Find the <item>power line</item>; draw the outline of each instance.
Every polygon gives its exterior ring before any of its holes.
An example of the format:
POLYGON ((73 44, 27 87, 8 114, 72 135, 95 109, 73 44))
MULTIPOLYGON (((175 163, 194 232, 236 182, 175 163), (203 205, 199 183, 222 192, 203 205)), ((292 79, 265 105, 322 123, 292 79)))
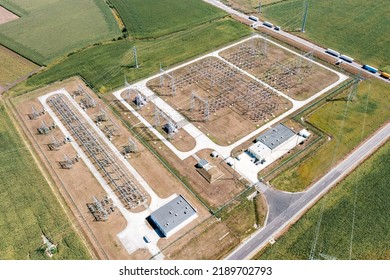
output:
POLYGON ((308 7, 308 3, 306 0, 304 10, 304 15, 302 25, 301 32, 305 32, 306 23, 307 21, 308 7))
MULTIPOLYGON (((350 261, 352 258, 353 242, 356 217, 356 213, 357 197, 358 189, 359 185, 357 184, 355 187, 354 201, 353 210, 352 222, 351 231, 350 243, 349 256, 350 261)), ((369 85, 368 92, 366 98, 366 103, 363 121, 362 127, 361 140, 362 141, 364 137, 364 133, 366 124, 366 118, 369 100, 369 96, 371 91, 371 80, 369 80, 369 85)))

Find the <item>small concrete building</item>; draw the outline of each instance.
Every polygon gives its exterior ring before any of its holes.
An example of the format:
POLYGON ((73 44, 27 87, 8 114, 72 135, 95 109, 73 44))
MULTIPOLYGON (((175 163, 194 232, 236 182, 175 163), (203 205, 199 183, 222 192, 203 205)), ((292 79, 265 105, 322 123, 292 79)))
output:
POLYGON ((200 159, 200 160, 197 164, 197 165, 199 168, 203 168, 207 170, 210 165, 208 161, 205 159, 200 159))
POLYGON ((217 167, 211 164, 205 159, 201 159, 197 164, 197 172, 201 174, 209 183, 212 183, 224 176, 224 173, 220 171, 221 170, 217 167))
POLYGON ((181 229, 192 221, 197 217, 198 217, 196 209, 190 205, 190 204, 181 194, 169 202, 162 206, 151 214, 149 218, 157 227, 165 237, 169 237, 181 229))

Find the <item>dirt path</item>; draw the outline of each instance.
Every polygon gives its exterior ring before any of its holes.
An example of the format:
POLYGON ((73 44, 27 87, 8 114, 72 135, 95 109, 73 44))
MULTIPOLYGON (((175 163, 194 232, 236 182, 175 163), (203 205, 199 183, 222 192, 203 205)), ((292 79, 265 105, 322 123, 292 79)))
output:
POLYGON ((0 95, 2 95, 2 94, 18 84, 24 81, 41 70, 45 68, 43 67, 44 66, 40 67, 35 70, 24 76, 19 78, 19 79, 12 83, 6 86, 4 86, 0 85, 0 95))

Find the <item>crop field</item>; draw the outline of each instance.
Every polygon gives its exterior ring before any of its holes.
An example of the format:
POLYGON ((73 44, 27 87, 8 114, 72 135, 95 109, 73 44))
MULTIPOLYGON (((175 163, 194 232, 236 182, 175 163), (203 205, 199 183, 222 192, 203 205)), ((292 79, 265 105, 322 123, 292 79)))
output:
POLYGON ((321 259, 388 260, 390 256, 389 244, 390 240, 389 229, 390 219, 388 214, 390 210, 388 199, 390 192, 389 184, 390 176, 389 168, 390 164, 390 143, 388 142, 328 194, 324 197, 310 210, 283 236, 273 245, 267 248, 257 255, 255 259, 321 259))
POLYGON ((205 23, 212 20, 226 16, 226 13, 219 9, 200 0, 188 0, 184 1, 178 0, 161 0, 157 1, 151 0, 110 0, 119 13, 127 29, 131 35, 137 38, 145 38, 158 37, 189 28, 190 27, 205 23))
MULTIPOLYGON (((389 26, 390 5, 384 0, 377 1, 349 0, 340 1, 336 0, 321 1, 309 0, 309 4, 308 15, 305 33, 299 33, 298 35, 309 39, 327 48, 331 48, 350 56, 364 64, 369 64, 375 67, 382 68, 390 65, 390 55, 387 48, 390 44, 390 37, 385 35, 385 26, 389 26)), ((265 6, 262 10, 262 16, 274 23, 281 26, 285 30, 295 31, 301 28, 304 10, 304 0, 288 0, 273 5, 265 6)))
POLYGON ((390 118, 389 103, 390 105, 390 89, 389 85, 377 79, 363 81, 359 84, 357 95, 353 101, 346 102, 346 97, 349 91, 341 93, 309 115, 304 117, 305 120, 326 133, 325 137, 330 137, 330 141, 326 141, 322 146, 305 159, 301 160, 297 165, 282 173, 271 182, 276 188, 288 191, 301 191, 305 189, 323 174, 330 169, 332 165, 345 156, 364 139, 371 134, 390 118))
POLYGON ((37 69, 38 67, 37 65, 15 53, 4 47, 0 45, 0 87, 13 82, 37 69))
POLYGON ((129 82, 130 82, 152 74, 158 72, 160 61, 164 67, 168 67, 191 58, 200 54, 238 39, 250 33, 250 29, 230 19, 224 19, 219 21, 206 24, 193 28, 188 32, 181 32, 159 39, 150 41, 146 40, 137 42, 133 41, 121 41, 109 44, 94 47, 78 53, 71 56, 62 62, 50 68, 46 71, 33 77, 23 84, 20 90, 27 91, 58 80, 78 74, 88 81, 90 85, 102 92, 118 87, 124 84, 124 80, 123 76, 125 73, 129 82), (136 44, 138 55, 139 69, 133 68, 134 64, 133 52, 132 47, 136 44))
POLYGON ((263 1, 255 0, 222 0, 223 3, 233 8, 234 9, 241 11, 248 14, 250 13, 255 15, 258 11, 259 3, 260 1, 263 8, 266 4, 267 5, 283 1, 286 1, 284 0, 261 0, 263 1))
POLYGON ((0 259, 49 259, 44 251, 42 236, 43 232, 53 243, 57 244, 58 252, 53 255, 53 259, 87 259, 91 258, 86 248, 77 235, 54 194, 40 172, 28 150, 17 133, 2 103, 0 103, 0 110, 0 206, 3 210, 0 219, 0 259))
POLYGON ((109 8, 104 1, 91 0, 85 1, 70 0, 66 1, 40 0, 36 1, 22 0, 13 1, 5 0, 0 0, 0 4, 21 16, 21 18, 0 26, 0 41, 9 48, 27 57, 38 64, 47 64, 69 53, 98 42, 115 38, 122 35, 116 22, 109 8))

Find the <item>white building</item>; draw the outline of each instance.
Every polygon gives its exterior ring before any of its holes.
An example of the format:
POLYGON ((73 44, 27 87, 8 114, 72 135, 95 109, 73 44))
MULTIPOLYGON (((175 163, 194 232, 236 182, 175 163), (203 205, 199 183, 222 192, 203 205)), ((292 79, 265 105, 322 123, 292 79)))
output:
POLYGON ((282 124, 279 124, 274 127, 269 129, 256 138, 256 143, 248 148, 247 152, 250 156, 259 161, 264 161, 266 157, 267 157, 275 151, 283 148, 283 145, 286 143, 296 135, 292 130, 282 124))
POLYGON ((181 195, 178 196, 155 211, 150 215, 150 219, 154 224, 160 230, 164 237, 168 237, 172 235, 198 217, 196 209, 181 195))

